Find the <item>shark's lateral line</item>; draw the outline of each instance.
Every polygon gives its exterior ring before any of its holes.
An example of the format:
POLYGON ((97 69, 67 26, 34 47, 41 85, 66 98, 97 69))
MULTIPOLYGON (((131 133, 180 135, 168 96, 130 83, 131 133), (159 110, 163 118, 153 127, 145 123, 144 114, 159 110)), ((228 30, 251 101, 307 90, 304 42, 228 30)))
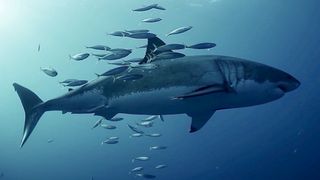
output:
MULTIPOLYGON (((23 136, 21 146, 22 147, 32 132, 43 113, 47 111, 56 111, 69 112, 78 114, 85 113, 91 113, 95 115, 110 119, 118 113, 137 114, 153 115, 180 114, 185 113, 192 118, 190 132, 194 132, 200 129, 209 120, 216 110, 251 106, 266 103, 280 98, 287 92, 294 90, 300 85, 300 82, 287 73, 269 66, 254 62, 238 58, 223 56, 209 55, 211 56, 190 56, 174 59, 153 61, 157 68, 148 70, 137 68, 125 73, 132 74, 142 74, 143 78, 133 81, 128 81, 114 80, 114 77, 100 77, 78 88, 68 92, 64 95, 44 102, 34 93, 28 89, 16 83, 13 85, 21 100, 25 113, 25 123, 23 136)), ((152 38, 148 40, 148 45, 145 58, 139 64, 149 63, 150 58, 156 56, 154 49, 165 44, 159 38, 152 38)))

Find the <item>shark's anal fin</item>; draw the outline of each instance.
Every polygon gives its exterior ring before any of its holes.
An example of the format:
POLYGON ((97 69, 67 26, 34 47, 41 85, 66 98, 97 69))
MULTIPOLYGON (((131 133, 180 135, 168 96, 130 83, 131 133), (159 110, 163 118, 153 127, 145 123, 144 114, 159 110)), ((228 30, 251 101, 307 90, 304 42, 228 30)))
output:
POLYGON ((212 111, 200 112, 187 113, 188 116, 192 118, 192 121, 190 129, 190 133, 196 132, 197 131, 201 129, 212 116, 215 112, 215 110, 212 111))
POLYGON ((212 84, 214 85, 210 85, 199 88, 189 93, 172 98, 175 99, 184 99, 188 98, 197 97, 210 94, 212 93, 225 92, 229 92, 229 90, 224 85, 218 84, 212 84))

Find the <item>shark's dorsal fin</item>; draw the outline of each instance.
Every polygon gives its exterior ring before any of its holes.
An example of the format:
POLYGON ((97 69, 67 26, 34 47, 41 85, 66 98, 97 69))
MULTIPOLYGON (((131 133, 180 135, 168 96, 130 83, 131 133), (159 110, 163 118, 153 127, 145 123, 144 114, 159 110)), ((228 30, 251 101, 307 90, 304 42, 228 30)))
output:
POLYGON ((154 57, 158 54, 160 53, 156 51, 155 50, 159 47, 165 45, 165 42, 161 40, 161 39, 157 37, 152 37, 154 38, 149 38, 148 41, 146 52, 144 59, 138 63, 141 64, 148 63, 149 60, 154 57))
POLYGON ((213 115, 215 111, 213 110, 214 111, 200 112, 187 113, 188 116, 192 118, 192 121, 190 129, 190 133, 196 132, 197 131, 201 129, 212 116, 213 115))

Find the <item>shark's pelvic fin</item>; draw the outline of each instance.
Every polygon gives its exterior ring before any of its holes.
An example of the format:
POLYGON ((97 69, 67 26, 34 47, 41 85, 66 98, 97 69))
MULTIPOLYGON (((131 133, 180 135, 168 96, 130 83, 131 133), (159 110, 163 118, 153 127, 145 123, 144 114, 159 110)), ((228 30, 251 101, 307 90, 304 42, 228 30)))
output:
POLYGON ((20 98, 21 101, 25 112, 25 122, 23 136, 21 143, 21 147, 23 147, 23 146, 31 134, 38 122, 41 117, 45 111, 42 105, 43 101, 34 93, 30 90, 16 83, 13 84, 13 85, 20 98))
POLYGON ((189 93, 179 96, 172 98, 175 99, 184 99, 188 98, 201 96, 206 95, 213 93, 222 92, 228 92, 228 88, 227 90, 226 86, 219 84, 213 84, 215 85, 210 85, 199 88, 189 93))
POLYGON ((144 59, 139 62, 139 64, 141 64, 148 63, 150 59, 151 59, 160 53, 156 51, 155 50, 159 47, 165 45, 165 42, 158 38, 158 37, 148 38, 148 43, 145 56, 144 59))
POLYGON ((105 106, 103 107, 102 107, 98 109, 95 110, 94 113, 95 116, 100 116, 108 120, 112 119, 113 117, 117 115, 117 113, 113 112, 112 109, 105 106))
POLYGON ((197 131, 201 129, 212 116, 215 112, 214 109, 213 111, 203 112, 197 112, 191 113, 187 113, 188 116, 192 118, 192 121, 190 129, 190 133, 196 132, 197 131))
POLYGON ((164 122, 164 118, 163 115, 159 115, 160 120, 164 122))

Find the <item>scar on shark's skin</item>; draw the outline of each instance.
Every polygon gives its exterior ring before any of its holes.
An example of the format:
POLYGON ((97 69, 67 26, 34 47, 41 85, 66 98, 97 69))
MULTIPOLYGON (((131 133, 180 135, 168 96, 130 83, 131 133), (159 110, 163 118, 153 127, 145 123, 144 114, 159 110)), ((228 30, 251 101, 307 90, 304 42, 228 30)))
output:
POLYGON ((139 74, 139 79, 125 81, 117 79, 117 74, 113 77, 100 77, 78 88, 74 89, 59 97, 47 101, 43 101, 34 93, 30 90, 16 83, 13 85, 19 96, 25 111, 25 123, 21 147, 25 144, 41 117, 47 111, 61 111, 64 113, 68 112, 76 114, 92 114, 111 120, 117 113, 157 115, 175 114, 186 114, 192 118, 190 132, 195 132, 202 128, 211 117, 216 110, 244 107, 262 104, 273 101, 280 98, 286 93, 291 91, 299 87, 300 82, 292 76, 287 73, 272 67, 258 63, 238 58, 233 57, 213 55, 197 56, 187 56, 179 58, 169 59, 157 59, 150 61, 150 58, 157 57, 158 53, 155 49, 166 44, 156 36, 155 38, 149 38, 145 57, 138 63, 141 65, 148 64, 154 64, 156 68, 146 71, 137 68, 133 68, 125 73, 129 74, 139 74))

